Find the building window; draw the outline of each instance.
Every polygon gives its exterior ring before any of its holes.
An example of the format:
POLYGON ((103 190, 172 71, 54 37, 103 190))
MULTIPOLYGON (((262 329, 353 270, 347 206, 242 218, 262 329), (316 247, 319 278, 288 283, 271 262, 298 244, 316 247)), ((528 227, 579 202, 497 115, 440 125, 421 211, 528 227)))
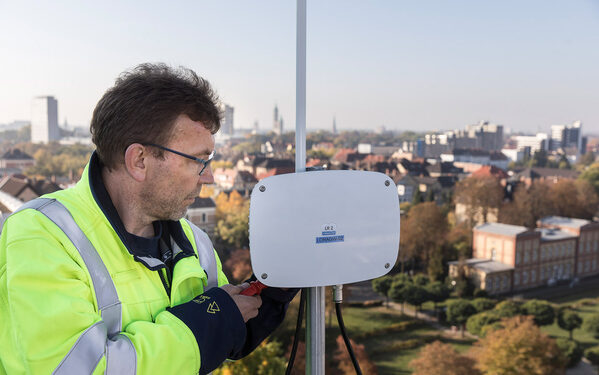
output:
POLYGON ((532 261, 535 262, 536 262, 538 257, 536 249, 533 249, 532 252, 532 261))
POLYGON ((202 222, 205 223, 206 221, 206 214, 204 213, 202 213, 202 222))
POLYGON ((491 260, 495 261, 496 259, 497 253, 495 248, 494 248, 492 249, 491 250, 491 260))
POLYGON ((578 273, 582 273, 583 271, 583 265, 582 261, 579 261, 578 264, 577 271, 578 273))
POLYGON ((516 252, 516 256, 515 263, 516 265, 520 264, 521 260, 521 251, 517 250, 516 252))
POLYGON ((526 265, 529 261, 530 257, 529 250, 525 250, 524 253, 524 262, 526 265))
POLYGON ((487 290, 492 291, 493 289, 493 279, 489 277, 488 277, 486 282, 487 290))
POLYGON ((592 261, 592 269, 594 272, 597 268, 597 260, 595 257, 592 261))
POLYGON ((584 270, 585 272, 589 272, 590 270, 590 262, 588 259, 585 263, 584 270))
POLYGON ((514 285, 517 286, 520 284, 520 274, 521 273, 517 272, 514 275, 514 285))
POLYGON ((531 272, 531 282, 534 283, 536 282, 536 272, 537 271, 533 270, 531 272))
POLYGON ((508 279, 507 275, 503 275, 502 278, 502 290, 506 290, 508 287, 508 279))
POLYGON ((522 280, 523 284, 527 284, 528 282, 528 273, 527 271, 523 271, 523 275, 522 280))

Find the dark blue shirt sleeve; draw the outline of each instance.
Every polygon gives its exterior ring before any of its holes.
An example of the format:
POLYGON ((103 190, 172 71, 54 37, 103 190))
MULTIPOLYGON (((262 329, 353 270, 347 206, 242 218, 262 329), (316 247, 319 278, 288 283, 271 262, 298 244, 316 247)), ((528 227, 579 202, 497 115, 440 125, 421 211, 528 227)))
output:
POLYGON ((201 361, 200 375, 207 374, 216 368, 227 359, 242 351, 245 346, 247 333, 243 318, 236 304, 226 291, 220 288, 213 288, 189 302, 166 309, 186 324, 194 334, 200 351, 201 361))
MULTIPOLYGON (((278 288, 271 288, 269 287, 261 291, 262 304, 256 317, 251 319, 246 323, 247 337, 244 345, 242 349, 231 356, 230 359, 238 359, 242 358, 250 353, 267 337, 280 325, 284 318, 288 305, 300 289, 291 289, 285 290, 278 288)), ((252 277, 248 282, 256 280, 255 276, 252 277)))

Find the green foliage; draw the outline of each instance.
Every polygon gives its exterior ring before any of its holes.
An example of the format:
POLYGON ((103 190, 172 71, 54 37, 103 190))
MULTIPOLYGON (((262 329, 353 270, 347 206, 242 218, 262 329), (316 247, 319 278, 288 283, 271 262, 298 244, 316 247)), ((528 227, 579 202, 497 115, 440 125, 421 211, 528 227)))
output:
POLYGON ((429 278, 425 275, 421 274, 417 274, 412 278, 412 282, 416 285, 420 286, 424 286, 428 284, 429 282, 429 278))
POLYGON ((588 316, 584 321, 583 325, 583 329, 584 329, 590 333, 596 338, 599 339, 599 314, 595 314, 588 316))
POLYGON ((515 302, 510 300, 506 300, 501 302, 495 306, 494 310, 498 316, 498 317, 503 318, 507 318, 516 316, 521 314, 521 310, 519 304, 515 302))
POLYGON ((522 310, 524 314, 533 316, 535 324, 539 326, 550 325, 554 323, 555 317, 555 312, 552 306, 548 302, 539 300, 529 300, 522 305, 522 310))
POLYGON ((5 130, 0 132, 0 143, 8 142, 13 143, 25 142, 29 142, 31 138, 31 126, 27 125, 19 129, 13 129, 5 130))
POLYGON ((558 311, 557 318, 558 326, 563 329, 569 332, 570 339, 572 339, 573 330, 582 326, 582 318, 574 311, 570 309, 561 309, 558 311))
POLYGON ((468 318, 476 313, 475 309, 470 302, 464 299, 458 299, 450 302, 447 306, 447 321, 452 324, 462 326, 467 322, 468 318))
POLYGON ((284 373, 286 368, 286 362, 281 349, 281 345, 277 342, 267 342, 265 341, 249 355, 243 359, 233 362, 226 362, 212 373, 215 375, 279 375, 284 373))
POLYGON ((54 142, 49 144, 24 144, 20 146, 23 151, 31 155, 35 159, 36 164, 25 171, 25 174, 32 176, 42 176, 48 178, 56 176, 66 177, 71 176, 75 179, 79 178, 92 153, 92 149, 90 146, 78 145, 74 145, 64 146, 54 142))
POLYGON ((585 180, 589 182, 594 188, 597 194, 599 194, 599 163, 594 163, 587 168, 586 168, 578 178, 580 180, 585 180))
POLYGON ((473 293, 473 297, 477 298, 488 297, 489 295, 487 291, 483 289, 477 288, 476 288, 473 293))
POLYGON ((495 312, 491 311, 486 311, 470 316, 466 323, 466 328, 468 332, 474 335, 479 336, 484 336, 484 332, 483 328, 492 324, 499 321, 500 319, 495 312))
POLYGON ((419 307, 429 299, 428 294, 426 289, 422 286, 414 284, 407 284, 404 288, 405 301, 412 305, 419 307))
POLYGON ((477 312, 481 312, 493 309, 496 305, 498 303, 494 300, 489 298, 476 298, 471 302, 477 312))
POLYGON ((382 277, 372 280, 372 286, 373 290, 382 295, 386 297, 388 303, 389 295, 389 291, 393 282, 393 278, 387 275, 382 277))
POLYGON ((568 368, 576 366, 580 361, 583 355, 583 350, 581 346, 575 341, 563 338, 559 338, 555 341, 560 351, 567 359, 567 363, 566 365, 568 368))
POLYGON ((588 166, 594 163, 595 161, 596 155, 591 151, 592 152, 587 152, 581 156, 578 162, 578 164, 585 166, 588 166))
POLYGON ((215 231, 215 235, 218 241, 228 247, 233 249, 246 248, 249 246, 249 201, 244 201, 237 211, 232 210, 224 214, 224 217, 218 221, 215 231))
POLYGON ((599 346, 595 346, 585 350, 584 355, 593 365, 598 366, 599 366, 599 346))
POLYGON ((441 302, 445 301, 450 295, 450 291, 449 287, 445 284, 438 281, 436 281, 426 285, 426 289, 429 296, 429 300, 435 303, 435 304, 441 302))

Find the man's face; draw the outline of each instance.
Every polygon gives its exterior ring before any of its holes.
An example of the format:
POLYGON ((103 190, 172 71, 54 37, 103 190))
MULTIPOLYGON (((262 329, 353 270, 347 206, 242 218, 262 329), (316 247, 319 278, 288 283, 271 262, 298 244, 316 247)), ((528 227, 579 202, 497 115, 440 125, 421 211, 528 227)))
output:
MULTIPOLYGON (((148 171, 148 176, 142 192, 142 204, 145 212, 157 220, 178 220, 184 216, 188 207, 199 194, 203 184, 210 184, 214 182, 211 166, 207 166, 200 177, 199 172, 202 167, 201 163, 167 151, 163 151, 164 160, 157 159, 157 163, 152 164, 156 167, 148 171)), ((195 122, 185 115, 180 115, 175 122, 173 136, 169 143, 162 145, 171 149, 206 160, 215 147, 214 136, 199 122, 195 122)))

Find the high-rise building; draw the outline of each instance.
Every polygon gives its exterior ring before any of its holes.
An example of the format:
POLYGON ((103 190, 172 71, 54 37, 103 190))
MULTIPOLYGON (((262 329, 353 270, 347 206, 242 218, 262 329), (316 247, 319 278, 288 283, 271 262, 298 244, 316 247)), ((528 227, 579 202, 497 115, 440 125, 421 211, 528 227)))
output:
POLYGON ((560 149, 572 148, 576 148, 579 153, 584 153, 582 142, 582 121, 576 121, 569 125, 551 125, 551 140, 550 149, 553 151, 560 149))
POLYGON ((337 134, 337 130, 336 119, 334 116, 333 120, 332 129, 332 133, 336 135, 337 134))
POLYGON ((274 110, 273 126, 273 130, 275 134, 279 135, 283 134, 283 121, 282 117, 279 116, 279 112, 278 107, 276 104, 274 110))
POLYGON ((41 96, 33 99, 32 104, 31 131, 31 141, 34 143, 46 143, 60 140, 60 133, 58 125, 58 121, 57 100, 51 96, 41 96))
POLYGON ((221 112, 222 110, 223 116, 221 122, 221 130, 222 134, 233 135, 234 133, 234 107, 230 106, 226 104, 222 103, 220 106, 221 112))

